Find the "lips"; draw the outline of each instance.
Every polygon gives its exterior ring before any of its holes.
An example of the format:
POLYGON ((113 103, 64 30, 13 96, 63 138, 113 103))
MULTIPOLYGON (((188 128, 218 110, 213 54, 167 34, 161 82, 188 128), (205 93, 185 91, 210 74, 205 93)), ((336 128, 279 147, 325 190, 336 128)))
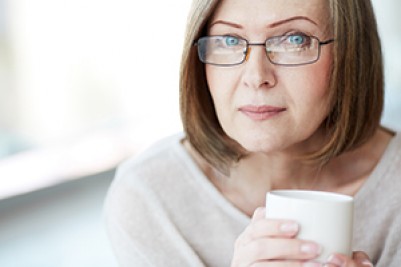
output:
POLYGON ((252 119, 253 120, 260 121, 269 119, 274 117, 280 114, 285 111, 286 111, 286 108, 281 107, 269 106, 265 105, 259 106, 250 105, 246 105, 239 108, 238 110, 248 117, 252 119))

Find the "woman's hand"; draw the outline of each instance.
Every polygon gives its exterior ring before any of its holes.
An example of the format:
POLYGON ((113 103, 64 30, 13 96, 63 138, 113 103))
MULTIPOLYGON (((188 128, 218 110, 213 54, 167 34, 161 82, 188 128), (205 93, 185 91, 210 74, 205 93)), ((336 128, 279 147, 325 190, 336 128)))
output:
POLYGON ((363 252, 358 251, 353 253, 352 259, 344 255, 340 254, 334 254, 330 256, 327 262, 324 266, 325 267, 374 267, 369 258, 367 254, 363 252))
POLYGON ((265 208, 257 208, 253 216, 251 223, 237 239, 235 245, 233 258, 231 263, 231 267, 373 267, 368 257, 364 252, 355 252, 352 259, 344 255, 336 254, 332 255, 324 265, 312 260, 320 255, 321 249, 317 243, 310 241, 300 240, 295 238, 298 233, 299 227, 296 222, 285 220, 273 220, 265 218, 265 208))
POLYGON ((251 223, 238 238, 235 243, 234 254, 231 267, 321 267, 320 264, 311 261, 319 255, 321 250, 320 246, 314 242, 301 240, 295 238, 298 233, 299 227, 296 222, 285 220, 273 220, 265 218, 265 208, 257 208, 253 216, 251 223))

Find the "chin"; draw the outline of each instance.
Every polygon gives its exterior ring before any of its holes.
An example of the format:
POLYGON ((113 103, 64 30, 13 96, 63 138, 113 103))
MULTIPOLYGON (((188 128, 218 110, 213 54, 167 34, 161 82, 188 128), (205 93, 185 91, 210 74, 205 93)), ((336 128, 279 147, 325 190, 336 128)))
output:
POLYGON ((255 153, 268 153, 277 151, 282 150, 286 147, 285 144, 283 144, 281 140, 268 138, 252 138, 248 137, 246 138, 241 140, 237 140, 238 143, 245 149, 250 152, 255 153))
POLYGON ((279 148, 281 147, 270 145, 272 146, 267 145, 263 146, 257 146, 249 145, 251 146, 244 147, 248 152, 255 153, 259 153, 268 154, 274 152, 280 151, 283 148, 279 148))

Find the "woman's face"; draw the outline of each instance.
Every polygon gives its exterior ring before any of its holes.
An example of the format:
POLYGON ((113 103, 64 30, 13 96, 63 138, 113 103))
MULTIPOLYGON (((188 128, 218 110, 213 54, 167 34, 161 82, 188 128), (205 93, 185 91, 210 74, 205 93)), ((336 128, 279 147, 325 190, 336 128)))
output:
MULTIPOLYGON (((271 153, 293 148, 303 148, 307 144, 312 143, 322 121, 326 118, 330 108, 330 96, 328 88, 332 62, 331 45, 321 46, 320 60, 312 64, 291 67, 274 65, 268 60, 264 46, 252 46, 248 60, 239 65, 228 67, 222 67, 205 64, 207 80, 219 121, 226 134, 238 142, 248 151, 271 153)), ((332 38, 327 31, 330 15, 328 1, 320 0, 301 1, 297 0, 223 0, 210 21, 208 35, 229 35, 243 38, 252 43, 263 43, 268 37, 299 33, 315 36, 322 41, 332 38)))

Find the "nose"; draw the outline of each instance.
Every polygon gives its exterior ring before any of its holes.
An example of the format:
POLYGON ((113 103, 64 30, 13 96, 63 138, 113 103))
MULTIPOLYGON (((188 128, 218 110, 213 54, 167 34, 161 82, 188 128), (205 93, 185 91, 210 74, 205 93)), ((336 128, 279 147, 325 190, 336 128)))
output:
POLYGON ((247 87, 255 89, 264 88, 270 88, 276 86, 276 77, 274 69, 275 69, 274 65, 271 63, 267 57, 265 47, 261 45, 257 45, 253 46, 249 46, 247 51, 246 60, 243 64, 244 66, 244 70, 242 76, 242 81, 247 87))

